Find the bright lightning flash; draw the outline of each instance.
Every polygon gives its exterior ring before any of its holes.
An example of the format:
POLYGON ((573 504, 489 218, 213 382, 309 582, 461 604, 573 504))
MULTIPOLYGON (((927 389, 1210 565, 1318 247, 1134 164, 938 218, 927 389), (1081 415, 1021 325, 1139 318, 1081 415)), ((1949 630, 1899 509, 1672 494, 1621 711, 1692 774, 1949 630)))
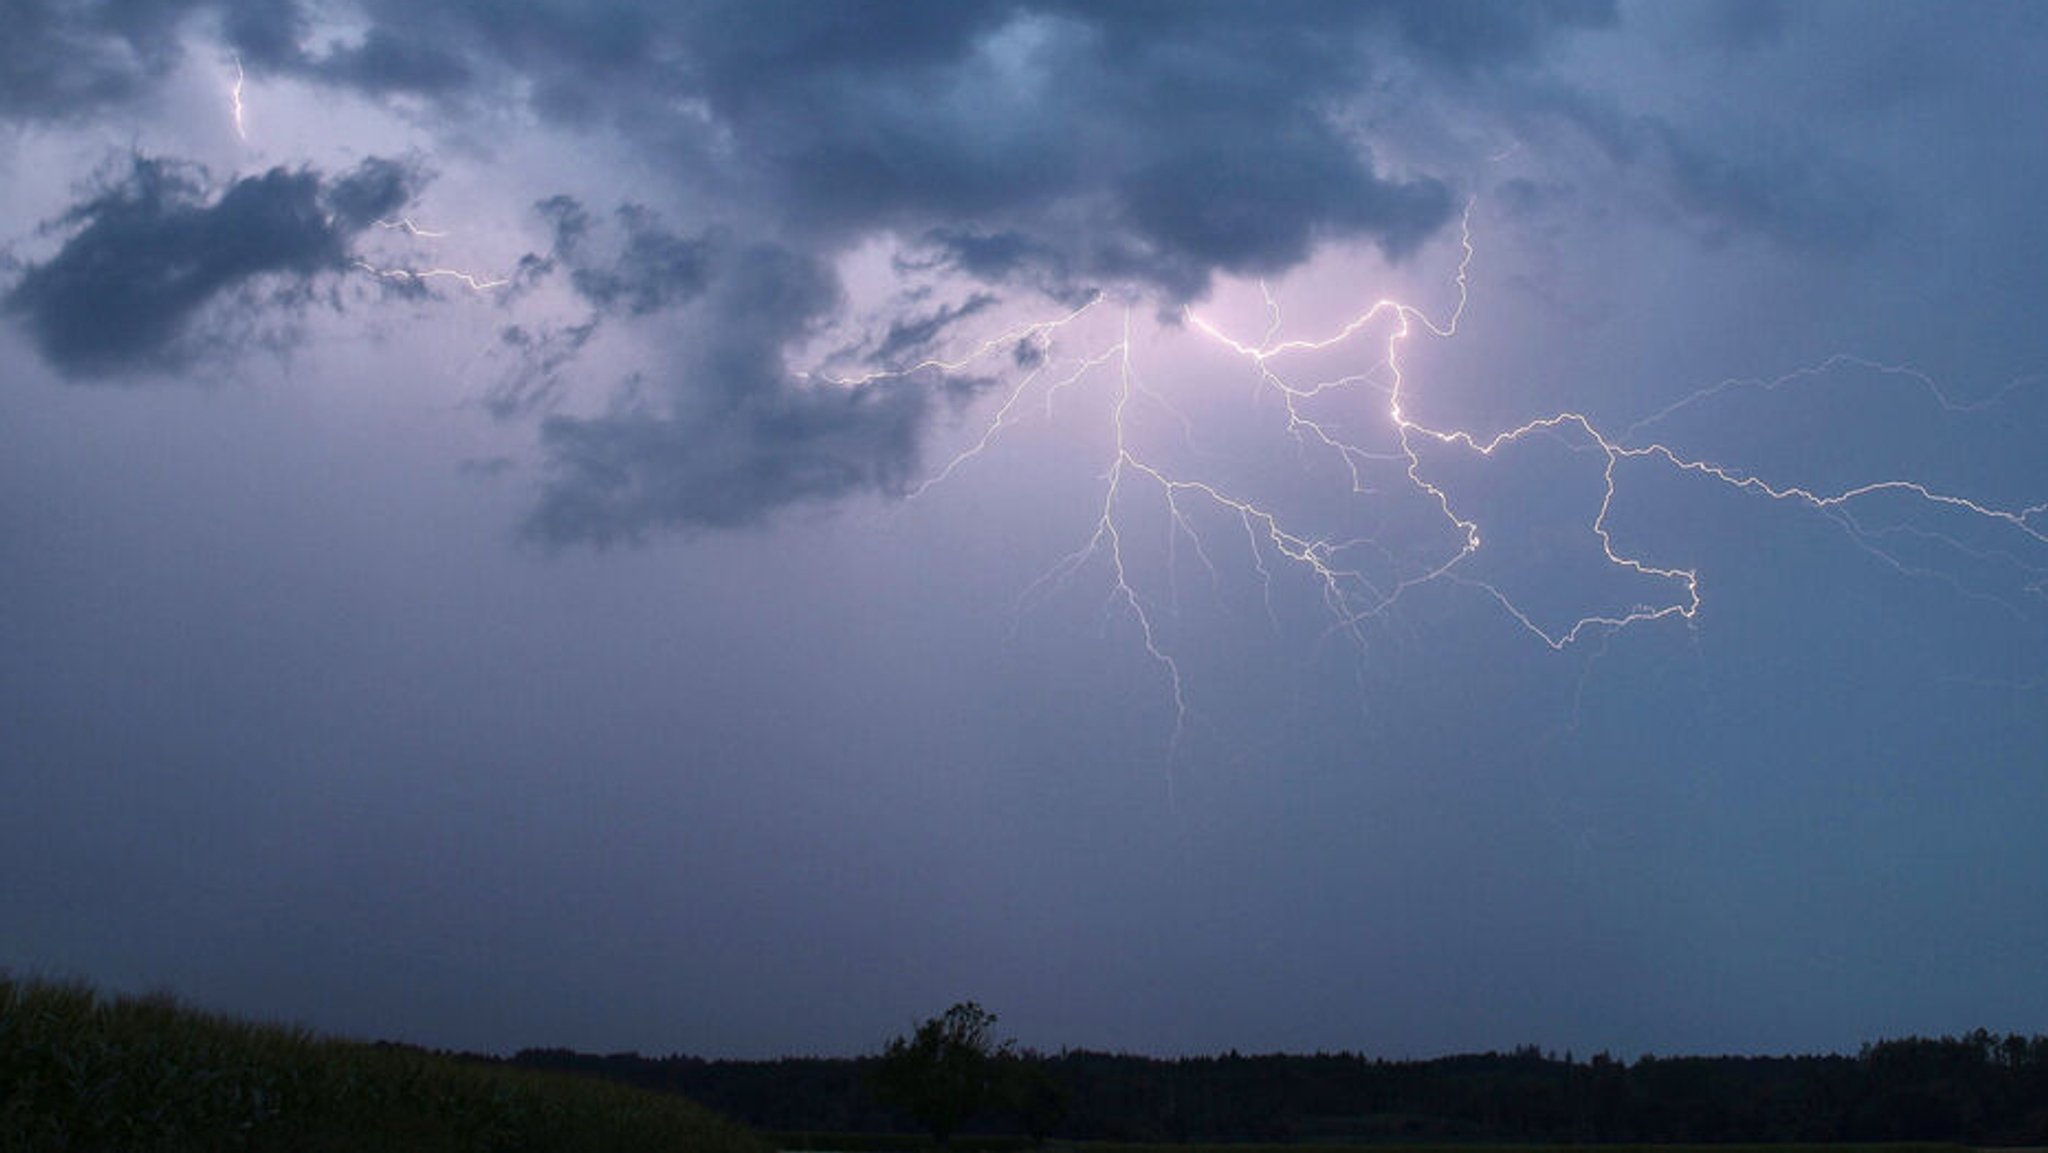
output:
POLYGON ((382 280, 405 283, 423 283, 436 279, 451 279, 476 292, 484 292, 510 284, 510 279, 484 276, 456 269, 435 267, 420 269, 396 267, 383 268, 359 258, 351 261, 351 266, 382 280))
MULTIPOLYGON (((1446 527, 1451 543, 1440 553, 1394 565, 1390 575, 1350 559, 1362 548, 1391 561, 1393 554, 1370 540, 1332 537, 1303 527, 1277 509, 1206 479, 1177 472, 1144 451, 1134 430, 1134 406, 1141 397, 1173 412, 1159 392, 1145 386, 1135 366, 1128 308, 1117 340, 1079 355, 1061 355, 1055 342, 1101 299, 1058 318, 1011 329, 952 361, 933 360, 898 371, 829 382, 849 385, 922 371, 959 372, 1027 341, 1038 351, 974 441, 909 492, 913 499, 956 474, 1020 419, 1026 395, 1041 389, 1048 414, 1055 396, 1098 374, 1110 375, 1108 421, 1112 447, 1095 524, 1081 544, 1025 589, 1024 603, 1072 582, 1092 562, 1107 569, 1106 612, 1121 613, 1134 624, 1144 651, 1162 673, 1176 710, 1174 742, 1177 747, 1191 716, 1188 684, 1156 616, 1159 606, 1142 592, 1125 551, 1133 496, 1147 489, 1166 511, 1168 542, 1184 538, 1213 578, 1215 553, 1199 529, 1196 513, 1204 508, 1241 526, 1251 566, 1266 589, 1270 617, 1273 564, 1291 566, 1318 587, 1330 631, 1365 646, 1365 626, 1417 587, 1445 581, 1481 591, 1531 635, 1553 650, 1654 622, 1695 619, 1703 604, 1701 574, 1693 568, 1659 565, 1618 545, 1609 524, 1623 462, 1647 462, 1769 500, 1797 504, 1830 517, 1863 549, 1902 572, 1929 576, 1887 545, 1887 530, 1865 528, 1851 512, 1857 503, 1886 495, 2019 534, 2025 548, 2048 544, 2048 503, 2007 509, 1904 478, 1872 480, 1831 491, 1767 480, 1635 435, 1731 385, 1704 389, 1614 435, 1579 411, 1558 411, 1496 433, 1436 426, 1410 416, 1403 352, 1415 337, 1453 339, 1466 307, 1469 270, 1475 254, 1467 212, 1456 279, 1457 302, 1442 321, 1398 299, 1380 299, 1320 340, 1279 340, 1280 308, 1267 292, 1267 328, 1254 344, 1238 338, 1190 310, 1186 323, 1244 363, 1262 394, 1278 398, 1288 432, 1305 452, 1329 455, 1349 470, 1352 493, 1374 493, 1367 470, 1393 470, 1446 527), (1587 524, 1607 568, 1671 591, 1663 600, 1547 626, 1507 591, 1466 571, 1484 543, 1478 515, 1465 510, 1453 484, 1431 467, 1438 450, 1459 450, 1482 459, 1539 436, 1561 440, 1602 456, 1602 495, 1587 524), (1291 362, 1342 352, 1360 342, 1371 349, 1366 368, 1329 379, 1299 384, 1285 371, 1291 362), (1377 406, 1389 447, 1360 443, 1350 421, 1372 425, 1377 406), (1355 394, 1366 399, 1337 418, 1319 413, 1355 394)), ((1768 390, 1850 364, 1917 379, 1950 411, 1964 410, 1916 371, 1840 356, 1761 385, 1768 390)), ((2025 562, 2007 552, 2038 591, 2048 587, 2048 565, 2025 562)), ((1970 554, 1960 542, 1933 533, 1909 530, 1970 554)))
POLYGON ((443 238, 449 235, 446 231, 424 229, 408 216, 394 219, 382 219, 375 222, 376 226, 386 230, 403 231, 412 236, 422 238, 443 238))
POLYGON ((232 121, 238 139, 244 142, 248 140, 245 119, 244 93, 246 76, 238 53, 233 56, 234 72, 234 79, 229 93, 230 97, 232 121))
MULTIPOLYGON (((475 292, 482 293, 511 284, 508 278, 481 275, 464 270, 442 267, 379 266, 360 256, 351 261, 351 266, 380 280, 420 285, 436 279, 452 280, 475 292)), ((414 238, 431 239, 446 238, 448 232, 425 229, 409 217, 382 219, 374 222, 379 229, 402 232, 414 238)))

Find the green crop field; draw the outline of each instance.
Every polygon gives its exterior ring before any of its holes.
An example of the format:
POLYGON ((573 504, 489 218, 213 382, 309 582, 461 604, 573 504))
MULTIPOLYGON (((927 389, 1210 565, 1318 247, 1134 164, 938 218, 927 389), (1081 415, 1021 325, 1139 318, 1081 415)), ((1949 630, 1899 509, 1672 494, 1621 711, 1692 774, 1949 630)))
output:
POLYGON ((359 1153, 686 1151, 693 1153, 765 1153, 766 1146, 745 1129, 685 1100, 571 1076, 513 1070, 407 1047, 327 1039, 298 1028, 252 1024, 192 1010, 163 997, 105 997, 82 985, 17 980, 0 974, 0 1153, 59 1153, 94 1150, 176 1153, 223 1150, 359 1153))

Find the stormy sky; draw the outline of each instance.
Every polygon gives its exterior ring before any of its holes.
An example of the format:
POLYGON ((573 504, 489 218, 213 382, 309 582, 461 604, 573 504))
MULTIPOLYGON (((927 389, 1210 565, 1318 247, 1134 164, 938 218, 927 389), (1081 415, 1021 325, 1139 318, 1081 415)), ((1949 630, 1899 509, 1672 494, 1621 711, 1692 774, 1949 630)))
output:
POLYGON ((1534 1044, 1584 1053, 1833 1051, 1900 1034, 2048 1030, 2048 432, 2046 8, 2024 3, 853 0, 0 0, 0 957, 0 965, 361 1035, 491 1051, 543 1045, 738 1056, 863 1052, 958 999, 978 999, 1023 1043, 1169 1053, 1322 1049, 1406 1056, 1534 1044))

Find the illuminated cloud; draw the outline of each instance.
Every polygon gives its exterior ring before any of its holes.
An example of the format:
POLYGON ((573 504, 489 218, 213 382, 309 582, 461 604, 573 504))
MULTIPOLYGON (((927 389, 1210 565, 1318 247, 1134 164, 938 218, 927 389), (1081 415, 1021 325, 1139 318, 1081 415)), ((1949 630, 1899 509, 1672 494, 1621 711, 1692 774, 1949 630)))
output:
POLYGON ((107 104, 132 98, 169 69, 180 53, 175 30, 186 4, 126 5, 55 0, 11 0, 5 8, 6 36, 0 38, 0 116, 71 119, 107 104))
MULTIPOLYGON (((1444 231, 1471 190, 1466 176, 1384 161, 1359 119, 1391 75, 1462 100, 1520 100, 1532 85, 1622 164, 1650 151, 1665 158, 1673 199, 1702 218, 1813 243, 1851 243, 1870 228, 1776 166, 1736 163, 1657 123, 1621 115, 1544 78, 1545 55, 1577 33, 1614 25, 1614 5, 1591 0, 1523 4, 1445 3, 1112 6, 1009 0, 864 4, 416 4, 369 0, 333 9, 180 0, 151 6, 31 6, 13 51, 77 63, 63 76, 24 69, 6 110, 37 117, 131 96, 181 58, 183 30, 213 20, 242 67, 380 98, 433 101, 457 124, 474 109, 518 99, 556 127, 607 130, 641 146, 690 193, 705 219, 677 230, 653 208, 626 201, 601 219, 569 194, 541 201, 553 244, 528 260, 523 285, 561 271, 592 317, 532 320, 503 329, 519 365, 485 402, 501 417, 549 408, 605 320, 732 321, 707 295, 736 252, 778 250, 820 268, 875 237, 895 238, 905 270, 946 271, 998 289, 1075 305, 1108 285, 1150 296, 1164 313, 1207 295, 1217 276, 1281 276, 1332 243, 1368 244, 1398 262, 1444 231)), ((687 381, 657 388, 680 424, 658 437, 619 417, 554 417, 539 437, 557 479, 535 519, 556 542, 575 538, 574 510, 596 510, 591 539, 636 538, 665 524, 746 520, 779 502, 889 485, 912 465, 927 403, 855 403, 791 376, 774 383, 785 439, 701 396, 763 395, 767 360, 788 375, 786 347, 837 317, 838 297, 793 327, 749 322, 714 342, 747 347, 635 372, 687 381), (737 459, 825 440, 813 424, 835 427, 830 467, 796 459, 780 481, 682 500, 680 488, 745 471, 655 463, 662 443, 697 454, 724 427, 737 459), (663 497, 594 499, 598 478, 657 467, 663 497)), ((263 272, 306 272, 334 262, 363 212, 346 212, 336 233, 244 241, 173 285, 134 280, 112 322, 71 317, 64 297, 86 253, 150 264, 156 230, 223 229, 261 198, 237 184, 211 209, 189 188, 161 207, 90 204, 74 213, 77 247, 26 273, 9 298, 47 356, 71 375, 100 375, 165 357, 199 305, 263 272)), ((881 365, 915 353, 966 314, 958 303, 887 319, 869 354, 881 365)), ((362 263, 398 294, 421 295, 426 285, 411 269, 362 263)), ((302 209, 319 198, 301 177, 302 209)))
MULTIPOLYGON (((1386 173, 1338 115, 1383 55, 1412 48, 1444 72, 1529 65, 1558 34, 1613 19, 1605 4, 1523 5, 1505 20, 1490 8, 1421 4, 1380 7, 1181 5, 1145 9, 1003 2, 886 5, 708 5, 678 8, 365 5, 372 26, 358 53, 380 45, 463 45, 469 61, 436 62, 410 89, 461 98, 516 76, 534 87, 536 108, 561 122, 607 124, 668 154, 679 178, 722 189, 710 231, 673 233, 644 207, 619 208, 615 241, 596 255, 589 211, 568 196, 545 201, 557 263, 598 314, 636 317, 688 308, 710 290, 711 347, 655 370, 656 415, 550 418, 540 435, 552 478, 529 529, 550 542, 634 540, 665 526, 750 523, 781 505, 899 486, 915 465, 929 403, 908 380, 835 392, 791 375, 783 346, 834 315, 838 298, 805 300, 786 321, 769 322, 735 309, 733 291, 709 286, 757 257, 720 260, 749 234, 779 237, 794 265, 813 266, 879 233, 902 237, 932 266, 1074 304, 1105 283, 1127 284, 1169 306, 1205 295, 1216 274, 1282 274, 1331 241, 1365 241, 1400 259, 1453 221, 1458 195, 1444 178, 1386 173), (654 93, 703 117, 655 118, 647 110, 654 93)), ((996 300, 983 293, 965 303, 892 319, 870 355, 884 365, 919 351, 948 326, 996 300)), ((377 90, 384 81, 320 65, 321 78, 377 90)), ((550 367, 522 373, 529 382, 561 371, 559 351, 550 367)))

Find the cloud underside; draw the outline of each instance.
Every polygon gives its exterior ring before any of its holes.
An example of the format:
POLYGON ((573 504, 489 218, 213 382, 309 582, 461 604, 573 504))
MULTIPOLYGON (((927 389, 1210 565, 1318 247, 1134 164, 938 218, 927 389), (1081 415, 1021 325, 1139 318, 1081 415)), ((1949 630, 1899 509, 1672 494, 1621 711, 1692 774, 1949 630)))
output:
MULTIPOLYGON (((16 0, 0 75, 0 115, 75 118, 117 108, 175 65, 193 28, 217 29, 248 70, 428 102, 452 118, 516 92, 558 125, 603 127, 654 146, 708 210, 704 227, 674 232, 636 205, 591 212, 565 197, 542 202, 555 242, 528 273, 564 276, 598 324, 678 322, 717 335, 661 379, 638 381, 640 402, 597 418, 548 417, 539 430, 550 476, 529 530, 551 543, 631 541, 659 528, 749 524, 785 506, 896 486, 913 466, 930 400, 910 384, 845 390, 799 380, 786 367, 786 348, 841 306, 833 260, 882 233, 909 241, 911 258, 999 291, 1026 289, 1066 299, 1118 284, 1170 305, 1202 296, 1217 274, 1278 275, 1331 242, 1369 243, 1398 260, 1446 227, 1464 194, 1442 175, 1389 168, 1367 144, 1354 113, 1390 59, 1450 82, 1533 68, 1559 34, 1615 19, 1606 0, 1087 4, 1072 0, 915 0, 886 4, 722 0, 692 4, 360 0, 346 7, 346 37, 324 31, 337 9, 237 0, 113 3, 16 0), (602 254, 590 242, 595 220, 622 240, 602 254), (30 66, 56 52, 67 68, 30 66)), ((369 171, 334 179, 283 169, 233 182, 210 202, 170 168, 138 162, 132 175, 69 215, 75 235, 53 259, 25 270, 6 298, 51 363, 72 376, 102 378, 167 362, 200 307, 274 274, 293 284, 344 261, 369 171)), ((904 316, 878 350, 877 364, 914 355, 958 316, 904 316)), ((551 346, 557 372, 587 344, 587 328, 551 346)), ((382 200, 404 202, 403 179, 382 200)))
POLYGON ((862 491, 900 492, 915 460, 926 404, 914 389, 867 386, 845 391, 779 392, 708 421, 650 415, 547 419, 540 430, 553 474, 525 527, 526 534, 547 545, 639 543, 655 530, 741 527, 760 522, 768 513, 803 504, 817 504, 862 491))

